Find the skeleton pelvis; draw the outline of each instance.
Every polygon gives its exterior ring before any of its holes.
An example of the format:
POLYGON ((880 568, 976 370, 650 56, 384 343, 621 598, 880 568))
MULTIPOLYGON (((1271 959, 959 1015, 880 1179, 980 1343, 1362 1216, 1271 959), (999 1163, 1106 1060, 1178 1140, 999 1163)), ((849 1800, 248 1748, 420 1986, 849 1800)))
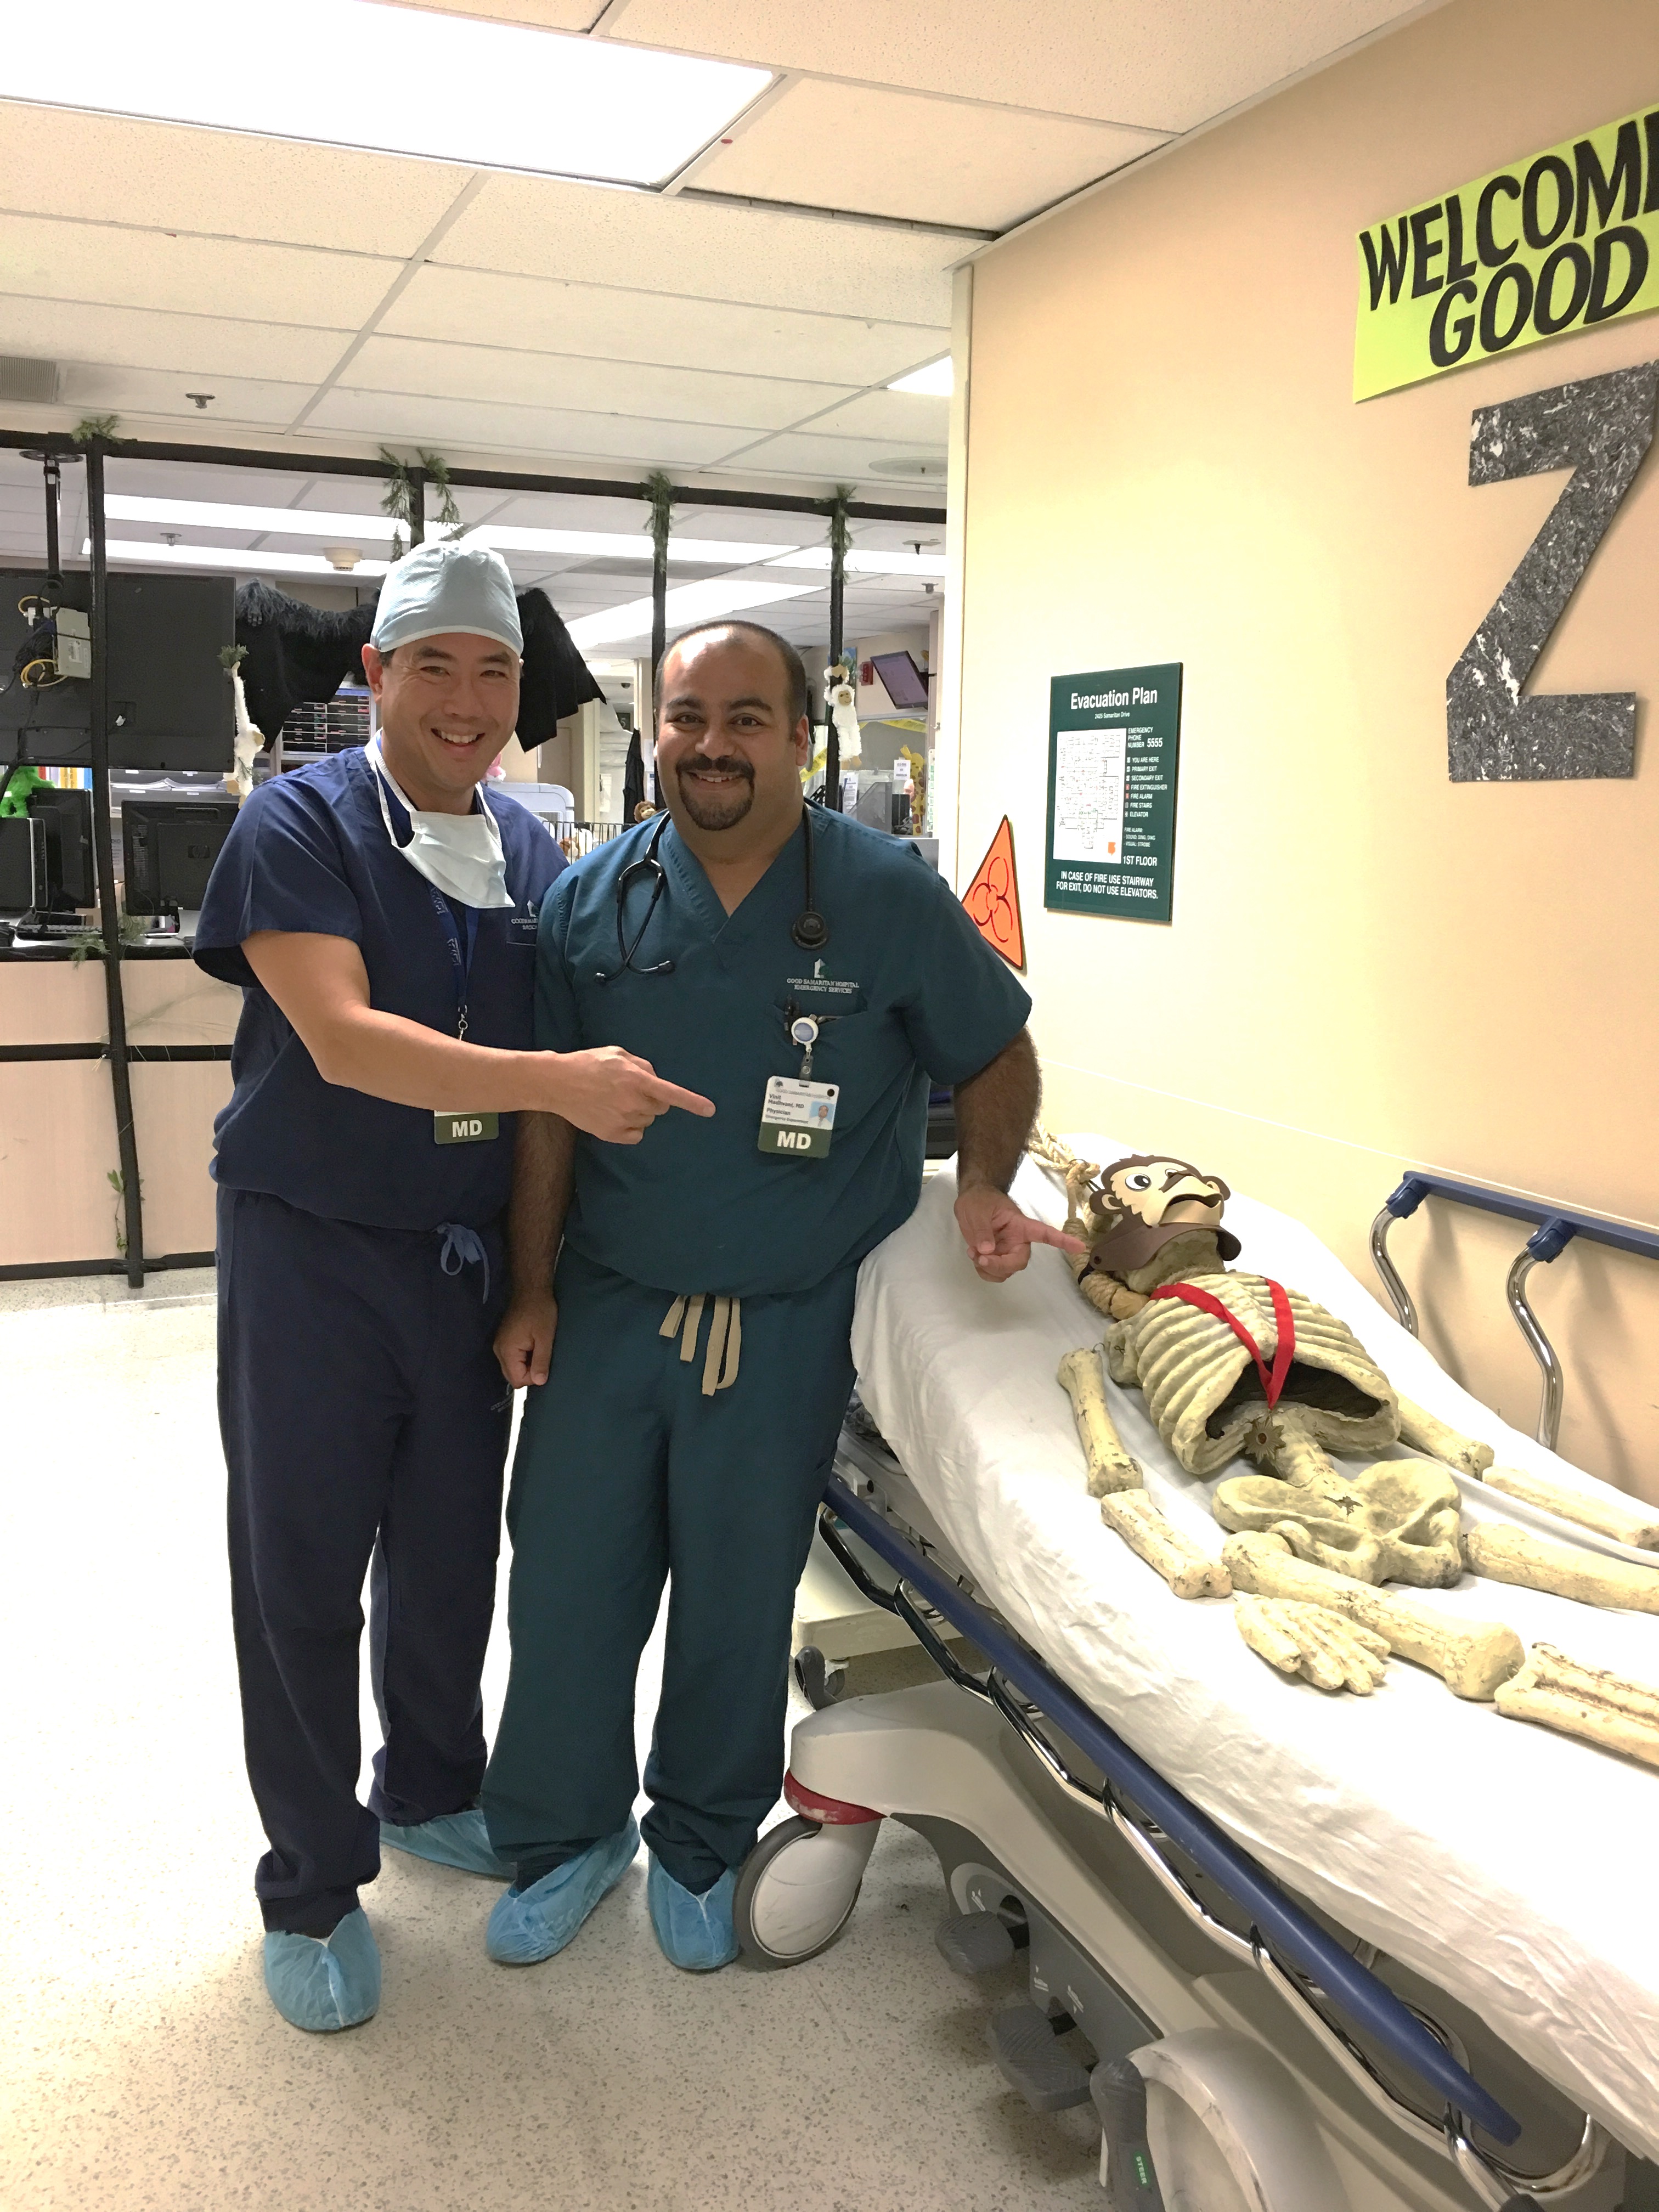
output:
POLYGON ((1398 1580, 1422 1587, 1449 1587, 1461 1578, 1462 1563, 1457 1540, 1460 1511, 1456 1486, 1444 1468, 1421 1460, 1387 1461, 1352 1477, 1329 1466, 1321 1452, 1309 1451, 1303 1421, 1292 1413, 1287 1424, 1273 1416, 1260 1425, 1252 1455, 1293 1467, 1301 1479, 1291 1482, 1269 1474, 1234 1477, 1218 1485, 1212 1502, 1216 1519, 1231 1531, 1273 1529, 1304 1559, 1373 1584, 1398 1580))

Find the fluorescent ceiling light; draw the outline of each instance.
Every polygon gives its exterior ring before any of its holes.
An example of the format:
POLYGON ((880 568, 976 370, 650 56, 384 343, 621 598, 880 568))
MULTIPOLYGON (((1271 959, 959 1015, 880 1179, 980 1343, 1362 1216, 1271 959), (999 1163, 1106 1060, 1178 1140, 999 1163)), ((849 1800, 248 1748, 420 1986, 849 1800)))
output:
POLYGON ((375 0, 289 0, 276 12, 220 0, 57 0, 49 36, 9 41, 3 82, 6 99, 501 169, 647 186, 664 183, 722 131, 773 82, 770 70, 375 0))
MULTIPOLYGON (((468 542, 484 544, 502 551, 557 553, 652 561, 653 548, 647 534, 484 526, 468 532, 468 542)), ((765 544, 671 537, 668 560, 723 564, 733 568, 758 562, 793 549, 765 544)))
MULTIPOLYGON (((358 514, 112 494, 106 499, 110 520, 379 544, 388 544, 394 530, 407 531, 385 514, 358 514)), ((510 527, 485 525, 466 533, 469 541, 501 550, 629 559, 651 562, 653 543, 647 533, 510 527)), ((795 550, 785 544, 684 538, 671 539, 669 560, 746 566, 795 550)))
POLYGON ((891 382, 886 388, 896 392, 949 398, 953 392, 953 368, 951 357, 947 355, 891 382))
MULTIPOLYGON (((816 586, 778 586, 714 579, 681 586, 666 593, 665 605, 667 625, 672 629, 805 596, 820 588, 816 586)), ((651 635, 653 600, 648 596, 571 622, 568 626, 571 636, 580 647, 611 644, 651 635)))
POLYGON ((351 514, 112 494, 106 495, 106 510, 110 520, 307 537, 322 537, 389 544, 394 528, 408 532, 386 514, 351 514))
MULTIPOLYGON (((944 577, 947 568, 944 555, 851 550, 846 556, 845 568, 848 574, 944 577)), ((766 565, 795 569, 806 568, 828 571, 832 562, 828 547, 802 549, 772 559, 766 565)))
MULTIPOLYGON (((225 570, 245 575, 273 574, 324 577, 340 583, 385 577, 389 563, 365 559, 349 569, 338 568, 324 556, 288 552, 256 552, 216 546, 188 546, 110 539, 106 547, 110 562, 225 570)), ((91 542, 89 537, 82 545, 82 556, 90 557, 91 542)))

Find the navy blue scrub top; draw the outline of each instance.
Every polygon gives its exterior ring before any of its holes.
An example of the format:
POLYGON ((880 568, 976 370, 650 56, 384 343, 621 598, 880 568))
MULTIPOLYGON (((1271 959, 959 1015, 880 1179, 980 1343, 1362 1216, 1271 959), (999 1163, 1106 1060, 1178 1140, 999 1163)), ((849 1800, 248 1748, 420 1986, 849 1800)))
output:
MULTIPOLYGON (((456 1033, 457 973, 449 943, 456 923, 441 921, 430 885, 392 845, 364 752, 356 748, 270 780, 246 800, 213 869, 199 918, 194 957, 206 971, 245 990, 232 1059, 234 1093, 216 1121, 215 1178, 225 1187, 271 1194, 315 1215, 391 1229, 425 1231, 452 1221, 480 1230, 503 1212, 511 1188, 514 1116, 502 1115, 496 1140, 441 1147, 434 1141, 432 1114, 324 1082, 308 1051, 252 971, 240 946, 256 932, 311 933, 350 939, 362 951, 374 1006, 452 1036, 456 1033)), ((521 1051, 532 1048, 536 932, 542 898, 568 863, 544 825, 523 806, 484 793, 500 828, 512 908, 480 909, 467 991, 468 1042, 521 1051)), ((388 791, 387 805, 400 843, 409 837, 408 815, 388 791)))
MULTIPOLYGON (((543 902, 537 963, 536 1040, 556 1051, 616 1044, 647 1059, 660 1076, 710 1097, 718 1109, 713 1121, 674 1109, 652 1123, 637 1147, 577 1138, 568 1238, 588 1260, 663 1291, 752 1296, 804 1291, 866 1254, 912 1212, 921 1189, 929 1086, 960 1084, 988 1065, 1024 1026, 1031 1002, 945 883, 908 842, 813 807, 815 902, 830 926, 829 943, 817 957, 798 950, 789 932, 804 903, 804 854, 799 830, 731 917, 672 824, 658 850, 668 882, 635 958, 638 969, 672 958, 673 974, 595 978, 618 967, 616 891, 621 871, 641 856, 659 823, 643 822, 586 857, 543 902), (757 1141, 765 1084, 772 1075, 799 1077, 803 1054, 786 1035, 788 1002, 820 1020, 811 1079, 841 1086, 830 1148, 819 1160, 762 1154, 757 1141)), ((636 879, 628 897, 628 940, 643 923, 651 885, 636 879)))

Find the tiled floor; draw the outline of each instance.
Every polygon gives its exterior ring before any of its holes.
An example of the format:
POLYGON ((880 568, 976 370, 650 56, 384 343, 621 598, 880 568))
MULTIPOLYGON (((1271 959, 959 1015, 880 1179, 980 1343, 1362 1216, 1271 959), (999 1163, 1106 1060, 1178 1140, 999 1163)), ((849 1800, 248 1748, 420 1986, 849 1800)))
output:
MULTIPOLYGON (((240 1765, 222 1552, 222 1476, 213 1416, 211 1277, 172 1274, 133 1294, 114 1280, 0 1287, 0 1663, 3 1663, 4 1911, 0 1919, 0 2202, 10 2211, 462 2212, 1018 2212, 1098 2205, 1094 2130, 1083 2112, 1038 2119, 1004 2089, 985 2052, 987 2004, 1013 1991, 954 1981, 930 1940, 945 1904, 932 1855, 908 1830, 884 1833, 848 1935, 829 1954, 788 1973, 680 1977, 660 1960, 645 1920, 641 1863, 560 1961, 515 1973, 490 1966, 481 1943, 493 1886, 395 1857, 368 1898, 386 1969, 381 2014, 349 2036, 309 2039, 282 2024, 264 1998, 249 1875, 260 1844, 240 1765)), ((499 1703, 505 1654, 497 1638, 485 1694, 499 1703)), ((641 1700, 648 1711, 655 1653, 647 1654, 641 1700)))

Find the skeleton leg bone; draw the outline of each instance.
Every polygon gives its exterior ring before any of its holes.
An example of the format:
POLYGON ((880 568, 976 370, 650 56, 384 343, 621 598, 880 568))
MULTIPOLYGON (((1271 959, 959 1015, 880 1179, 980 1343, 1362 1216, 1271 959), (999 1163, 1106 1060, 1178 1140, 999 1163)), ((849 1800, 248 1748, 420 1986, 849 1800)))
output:
POLYGON ((1385 1593, 1294 1557, 1279 1535, 1262 1532, 1235 1534, 1224 1544, 1223 1555, 1237 1591, 1307 1601, 1343 1614, 1384 1637, 1394 1652, 1439 1674, 1456 1696, 1474 1699, 1492 1699, 1498 1685, 1512 1676, 1524 1662, 1524 1649, 1516 1632, 1498 1621, 1462 1620, 1393 1592, 1385 1593))
POLYGON ((1319 1688, 1369 1696, 1383 1678, 1389 1646, 1383 1636, 1313 1603, 1241 1595, 1235 1601, 1235 1621, 1246 1644, 1283 1674, 1299 1674, 1319 1688))
POLYGON ((1577 1663, 1550 1644, 1538 1644, 1530 1648, 1524 1668, 1496 1692, 1498 1709, 1507 1717, 1534 1721, 1621 1753, 1654 1766, 1659 1766, 1659 1688, 1577 1663))
POLYGON ((1473 1572, 1510 1583, 1550 1592, 1585 1604, 1659 1614, 1659 1564, 1650 1568, 1610 1559, 1572 1546, 1494 1523, 1469 1529, 1462 1540, 1464 1555, 1473 1572))
POLYGON ((1134 1552, 1159 1574, 1178 1598, 1227 1597, 1233 1589, 1227 1570, 1170 1523, 1143 1489, 1133 1489, 1101 1498, 1101 1518, 1118 1533, 1134 1552))
POLYGON ((1089 1494, 1094 1497, 1144 1486, 1144 1474, 1138 1462, 1126 1451, 1117 1434, 1105 1400, 1098 1348, 1091 1346, 1067 1353, 1060 1363, 1057 1379, 1071 1397, 1077 1429, 1087 1465, 1089 1494))

